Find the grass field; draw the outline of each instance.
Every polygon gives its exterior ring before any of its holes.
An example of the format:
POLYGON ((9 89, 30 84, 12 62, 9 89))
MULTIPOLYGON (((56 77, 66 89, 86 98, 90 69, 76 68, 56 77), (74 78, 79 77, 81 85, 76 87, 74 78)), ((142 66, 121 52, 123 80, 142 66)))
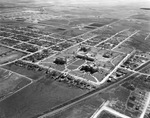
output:
POLYGON ((145 38, 149 35, 147 33, 142 32, 138 33, 138 34, 133 36, 131 41, 127 41, 127 45, 128 44, 136 49, 141 51, 144 52, 149 52, 150 50, 150 44, 149 40, 145 40, 145 38))
POLYGON ((72 63, 74 65, 79 66, 85 63, 85 60, 82 60, 80 59, 72 63))
POLYGON ((29 23, 20 21, 10 20, 0 20, 0 24, 5 25, 11 25, 15 27, 15 26, 19 26, 23 27, 27 26, 31 26, 33 24, 29 23))
POLYGON ((75 19, 69 23, 69 25, 74 26, 82 24, 87 24, 85 25, 92 23, 94 23, 89 26, 91 26, 98 27, 96 26, 100 27, 115 21, 118 19, 104 18, 78 18, 80 19, 75 19))
POLYGON ((3 67, 4 68, 5 68, 9 70, 13 71, 22 75, 24 75, 34 80, 35 80, 39 79, 43 77, 44 71, 39 71, 41 72, 37 71, 29 70, 29 69, 22 67, 17 66, 14 64, 10 64, 3 67))
POLYGON ((150 64, 147 65, 143 68, 140 70, 140 72, 148 74, 150 74, 150 64))
POLYGON ((54 63, 49 62, 47 63, 41 63, 39 64, 46 66, 44 67, 49 67, 56 70, 63 71, 65 70, 65 65, 58 65, 54 63))
POLYGON ((114 47, 114 52, 115 50, 126 54, 132 53, 131 52, 135 49, 130 45, 128 43, 128 41, 126 44, 126 42, 122 44, 115 48, 114 47))
POLYGON ((25 54, 21 52, 17 51, 12 51, 12 52, 7 54, 7 52, 5 56, 1 56, 0 59, 1 57, 0 62, 0 64, 5 64, 5 63, 13 61, 13 60, 21 58, 23 56, 25 56, 25 54))
POLYGON ((111 93, 111 99, 116 99, 116 97, 119 101, 123 102, 124 105, 127 101, 128 99, 128 98, 130 95, 130 91, 122 87, 119 87, 115 89, 114 93, 111 93))
POLYGON ((92 73, 93 77, 98 78, 96 79, 100 82, 105 78, 103 77, 107 77, 106 76, 109 72, 103 69, 99 69, 99 72, 97 72, 93 74, 92 73))
POLYGON ((8 52, 13 51, 11 49, 1 46, 0 47, 0 55, 4 54, 8 52))
POLYGON ((75 65, 70 65, 66 67, 68 68, 66 69, 72 70, 70 71, 77 69, 79 67, 75 65))
POLYGON ((83 34, 87 32, 87 30, 77 29, 79 28, 73 28, 75 29, 71 29, 60 33, 58 34, 65 36, 63 35, 73 37, 83 34))
POLYGON ((59 33, 65 31, 66 29, 61 27, 57 27, 47 26, 46 27, 42 29, 42 31, 46 31, 47 33, 47 31, 53 33, 59 33))
POLYGON ((104 112, 103 110, 97 118, 121 118, 119 117, 118 117, 112 114, 107 111, 104 110, 104 112))
POLYGON ((149 23, 145 21, 141 21, 134 19, 124 19, 126 20, 121 20, 111 25, 114 27, 116 27, 116 31, 118 29, 122 30, 120 29, 124 30, 122 29, 127 29, 132 28, 133 29, 146 31, 150 31, 149 27, 149 23))
POLYGON ((8 118, 31 118, 36 115, 40 114, 56 106, 64 103, 78 96, 87 92, 87 91, 73 87, 69 87, 68 85, 61 83, 55 82, 50 78, 46 78, 32 84, 26 88, 19 92, 13 95, 7 99, 0 103, 0 117, 2 117, 4 116, 8 118))
POLYGON ((63 110, 65 111, 60 112, 55 115, 46 117, 47 118, 90 118, 92 115, 99 107, 103 102, 100 97, 101 96, 97 95, 95 96, 94 96, 83 101, 82 101, 79 103, 73 106, 68 109, 63 110))
POLYGON ((125 55, 121 54, 119 55, 115 58, 112 60, 112 63, 116 66, 117 65, 124 59, 125 55))
POLYGON ((64 24, 67 24, 69 21, 65 19, 49 19, 51 20, 42 21, 38 24, 45 24, 55 26, 60 26, 64 24))
POLYGON ((131 16, 131 18, 136 19, 149 21, 150 20, 150 16, 143 14, 139 14, 131 16))
POLYGON ((70 70, 69 74, 79 77, 83 78, 84 80, 97 83, 97 79, 96 81, 95 76, 90 75, 92 74, 81 72, 79 69, 75 70, 71 69, 73 70, 70 70))
POLYGON ((26 79, 28 78, 23 77, 11 72, 4 70, 0 69, 0 100, 1 100, 9 95, 13 94, 13 93, 26 85, 30 83, 30 80, 26 79))
POLYGON ((126 110, 126 105, 128 98, 130 95, 130 90, 126 89, 122 87, 118 86, 118 87, 113 88, 110 90, 106 91, 101 94, 100 94, 102 98, 102 99, 107 100, 111 101, 110 102, 108 105, 108 106, 121 113, 124 114, 124 110, 126 110))

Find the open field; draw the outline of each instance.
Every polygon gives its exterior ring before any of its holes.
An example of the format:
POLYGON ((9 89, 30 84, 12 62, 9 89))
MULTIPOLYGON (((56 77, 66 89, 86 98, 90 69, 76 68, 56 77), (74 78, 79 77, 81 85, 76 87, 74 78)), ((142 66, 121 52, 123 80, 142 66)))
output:
POLYGON ((1 100, 7 97, 23 87, 30 83, 31 81, 26 78, 16 74, 9 71, 0 69, 0 76, 1 74, 0 79, 0 100, 1 100))
POLYGON ((126 54, 130 54, 134 49, 134 48, 125 42, 123 44, 119 45, 119 46, 114 48, 114 51, 118 51, 126 54))
POLYGON ((118 86, 119 87, 114 87, 101 93, 87 99, 78 103, 79 104, 73 105, 73 106, 63 110, 64 111, 59 112, 56 114, 45 117, 48 118, 71 118, 69 117, 74 118, 83 118, 83 117, 87 118, 91 117, 94 112, 98 109, 99 109, 102 104, 103 103, 107 101, 108 100, 112 101, 116 99, 113 98, 117 98, 116 101, 117 99, 123 101, 121 102, 125 102, 127 99, 129 95, 130 91, 118 86), (123 98, 126 97, 126 99, 123 98), (125 92, 126 94, 123 93, 125 92))
POLYGON ((123 19, 125 20, 120 20, 120 21, 113 24, 112 26, 117 26, 119 28, 123 28, 124 26, 125 29, 132 28, 137 30, 150 31, 149 26, 149 22, 145 21, 141 21, 136 19, 123 19))
POLYGON ((146 32, 142 32, 142 31, 138 33, 132 37, 131 36, 131 40, 129 41, 127 41, 127 45, 128 43, 130 47, 131 46, 138 50, 140 50, 144 52, 149 52, 150 50, 149 46, 150 48, 150 42, 147 40, 144 39, 148 36, 148 33, 146 32))
POLYGON ((148 74, 150 74, 150 65, 147 65, 147 66, 143 68, 140 72, 148 74))
POLYGON ((61 83, 55 82, 50 78, 46 78, 32 84, 26 88, 12 96, 0 103, 0 116, 3 117, 4 115, 8 118, 30 118, 38 114, 40 114, 57 106, 58 105, 62 104, 82 94, 86 93, 86 91, 76 88, 68 87, 68 85, 61 83))
POLYGON ((37 28, 42 31, 53 33, 57 33, 65 31, 66 29, 61 27, 51 26, 50 26, 39 24, 35 25, 34 25, 31 27, 37 28))
POLYGON ((99 118, 121 118, 119 117, 118 117, 112 114, 107 111, 103 110, 105 111, 102 111, 98 117, 99 118))
MULTIPOLYGON (((17 66, 15 63, 11 63, 11 64, 4 66, 3 68, 13 71, 20 74, 28 77, 34 80, 37 80, 42 78, 44 73, 44 70, 40 69, 42 70, 39 69, 39 71, 34 70, 33 66, 30 64, 27 68, 26 62, 23 66, 19 66, 19 63, 17 66)), ((38 68, 37 67, 39 66, 36 66, 37 70, 38 68)))
POLYGON ((16 26, 29 26, 33 24, 30 23, 20 22, 13 20, 0 20, 0 24, 5 25, 3 24, 12 25, 15 27, 16 26))
POLYGON ((149 21, 150 20, 150 16, 142 14, 137 14, 139 15, 134 15, 130 18, 143 20, 149 21))
POLYGON ((20 58, 26 55, 26 53, 18 51, 11 49, 1 46, 0 49, 1 49, 0 54, 1 52, 0 56, 1 60, 0 58, 0 64, 4 64, 15 60, 20 58))
POLYGON ((70 30, 59 33, 61 35, 63 35, 73 37, 80 35, 88 31, 82 29, 74 28, 75 29, 70 29, 70 30))
POLYGON ((74 26, 84 24, 91 24, 88 26, 99 27, 100 27, 115 21, 118 19, 104 18, 78 18, 80 19, 75 19, 69 23, 69 25, 74 26))
POLYGON ((0 55, 2 55, 6 53, 11 51, 11 49, 1 46, 0 47, 0 55))
POLYGON ((65 109, 65 110, 58 113, 55 115, 45 117, 47 118, 89 118, 95 111, 95 110, 99 108, 99 106, 101 106, 103 102, 100 97, 101 96, 97 95, 95 96, 94 96, 79 103, 78 104, 73 106, 68 109, 65 109))
POLYGON ((50 20, 39 22, 42 24, 50 25, 55 26, 60 26, 64 24, 67 24, 69 21, 65 19, 50 19, 50 20))
POLYGON ((3 57, 1 57, 0 64, 4 64, 5 63, 10 62, 23 56, 24 56, 24 54, 16 52, 11 52, 13 53, 8 54, 3 57))

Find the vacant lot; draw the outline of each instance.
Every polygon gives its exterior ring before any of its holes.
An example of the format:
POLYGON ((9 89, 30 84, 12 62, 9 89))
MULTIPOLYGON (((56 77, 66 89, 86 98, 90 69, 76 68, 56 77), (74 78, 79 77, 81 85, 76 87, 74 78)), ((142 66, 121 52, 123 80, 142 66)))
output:
POLYGON ((124 43, 115 48, 114 49, 114 50, 127 54, 131 53, 134 49, 131 44, 130 46, 128 43, 129 42, 124 42, 124 43))
POLYGON ((13 61, 13 60, 18 59, 25 55, 24 53, 16 51, 12 51, 11 53, 6 53, 6 55, 4 56, 0 56, 0 64, 2 64, 13 61))
POLYGON ((4 54, 8 52, 13 51, 11 49, 1 46, 0 47, 0 55, 4 54))

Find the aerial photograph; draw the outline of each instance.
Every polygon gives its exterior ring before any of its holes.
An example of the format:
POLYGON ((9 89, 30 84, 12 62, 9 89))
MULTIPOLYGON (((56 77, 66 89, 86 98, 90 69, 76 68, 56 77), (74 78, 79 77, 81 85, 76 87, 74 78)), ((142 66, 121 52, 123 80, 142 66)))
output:
POLYGON ((150 0, 0 0, 0 118, 150 118, 150 0))

